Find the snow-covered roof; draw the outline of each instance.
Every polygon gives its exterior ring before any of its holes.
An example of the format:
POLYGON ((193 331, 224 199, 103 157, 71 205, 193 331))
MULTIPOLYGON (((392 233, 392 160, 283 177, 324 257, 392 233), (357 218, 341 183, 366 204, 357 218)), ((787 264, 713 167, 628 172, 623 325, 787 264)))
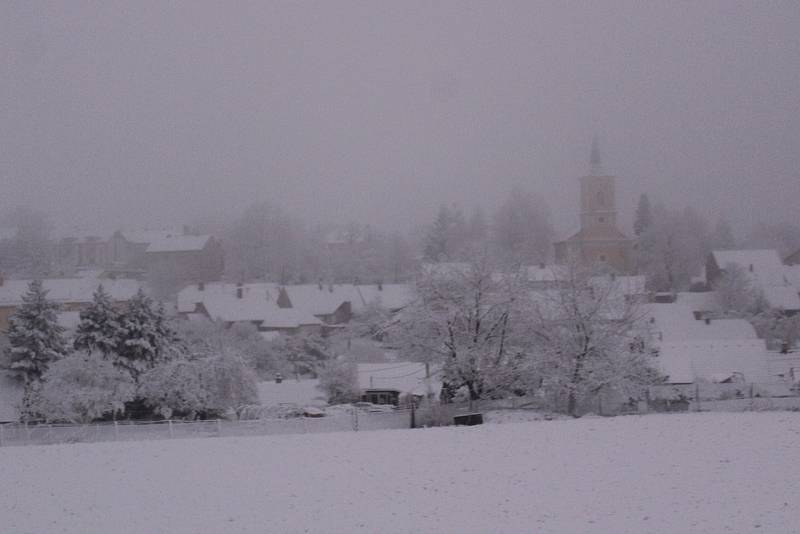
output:
POLYGON ((414 289, 408 284, 384 284, 380 287, 377 285, 360 285, 354 286, 359 298, 351 301, 352 311, 358 313, 371 303, 375 303, 381 307, 390 310, 398 310, 409 304, 414 299, 414 289))
POLYGON ((305 310, 278 307, 276 303, 255 298, 238 298, 234 296, 224 295, 214 298, 204 299, 202 303, 211 319, 227 322, 257 322, 262 328, 295 328, 306 325, 320 325, 321 321, 305 310))
POLYGON ((425 364, 416 362, 391 362, 387 363, 358 363, 358 378, 359 388, 363 390, 374 389, 397 390, 402 394, 409 393, 420 395, 426 395, 429 389, 435 393, 441 389, 441 382, 436 376, 436 371, 431 368, 431 378, 426 379, 425 364))
POLYGON ((354 285, 346 284, 304 284, 284 286, 283 287, 294 309, 301 309, 314 315, 325 315, 333 313, 345 302, 356 303, 361 299, 354 285))
POLYGON ((716 292, 710 291, 708 292, 681 292, 677 293, 675 303, 688 307, 693 311, 717 311, 719 308, 716 292))
POLYGON ((769 380, 766 348, 763 340, 732 340, 717 340, 702 342, 673 342, 662 344, 659 348, 659 355, 654 359, 660 370, 666 374, 670 383, 691 383, 698 379, 711 380, 721 375, 730 376, 740 372, 748 382, 765 382, 769 380))
MULTIPOLYGON (((91 302, 95 291, 101 283, 113 301, 126 301, 131 299, 141 287, 141 282, 130 279, 105 279, 101 280, 90 278, 61 278, 43 280, 43 288, 48 291, 47 299, 62 303, 76 303, 91 302)), ((27 292, 30 280, 4 280, 0 288, 0 306, 8 306, 17 305, 22 302, 22 296, 27 292)))
POLYGON ((177 294, 177 309, 179 313, 191 313, 196 309, 196 305, 203 302, 207 299, 214 299, 238 295, 236 290, 241 289, 243 298, 248 300, 276 302, 279 292, 279 285, 271 283, 252 283, 240 284, 217 282, 212 283, 194 284, 185 287, 177 294))
POLYGON ((643 310, 642 315, 643 319, 653 325, 654 330, 658 332, 663 343, 678 342, 692 342, 702 340, 754 340, 758 338, 754 328, 749 322, 743 319, 712 319, 707 321, 702 319, 696 319, 692 308, 683 304, 675 303, 667 303, 663 304, 648 304, 643 310))
POLYGON ((140 230, 122 230, 118 232, 124 239, 132 243, 141 244, 147 244, 167 238, 174 235, 180 235, 183 233, 181 229, 175 228, 167 229, 158 229, 154 230, 150 229, 140 230))
POLYGON ((752 325, 744 319, 713 319, 708 321, 695 319, 692 307, 678 303, 664 304, 649 304, 644 310, 643 318, 649 325, 656 337, 654 341, 659 348, 659 355, 654 360, 672 383, 689 383, 699 378, 710 380, 714 375, 723 374, 742 373, 748 381, 766 381, 768 376, 766 346, 764 340, 759 339, 752 325))
POLYGON ((169 234, 158 239, 151 241, 146 249, 146 253, 178 252, 199 251, 204 249, 211 238, 211 235, 185 235, 181 234, 177 235, 169 234))
POLYGON ((800 298, 797 287, 790 285, 785 286, 767 286, 762 288, 763 294, 771 308, 782 310, 800 310, 800 298))
POLYGON ((327 404, 324 394, 317 387, 320 382, 316 379, 305 379, 297 380, 293 378, 287 377, 279 384, 274 381, 264 381, 257 383, 260 403, 264 406, 275 406, 289 404, 300 406, 312 405, 323 406, 327 404))
POLYGON ((528 282, 537 283, 555 282, 564 278, 566 274, 566 268, 562 265, 530 265, 522 267, 525 278, 528 282))
POLYGON ((713 251, 712 254, 717 265, 720 269, 725 269, 727 265, 734 264, 740 267, 746 272, 750 273, 759 286, 763 288, 769 286, 784 286, 789 284, 785 274, 785 270, 777 251, 770 249, 764 250, 735 250, 713 251))

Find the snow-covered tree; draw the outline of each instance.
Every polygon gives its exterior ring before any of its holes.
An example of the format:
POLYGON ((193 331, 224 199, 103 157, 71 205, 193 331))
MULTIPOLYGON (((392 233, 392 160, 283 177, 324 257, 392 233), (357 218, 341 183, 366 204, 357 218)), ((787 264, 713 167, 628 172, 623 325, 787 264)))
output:
POLYGON ((452 260, 454 251, 454 244, 452 241, 452 236, 454 224, 454 217, 451 211, 446 205, 442 204, 439 208, 435 221, 427 231, 424 242, 423 256, 427 261, 434 262, 452 260))
POLYGON ((727 316, 749 319, 767 310, 769 306, 760 288, 755 285, 748 272, 738 264, 729 264, 724 267, 724 273, 715 283, 713 288, 715 292, 718 307, 721 312, 727 316))
MULTIPOLYGON (((517 360, 520 340, 519 319, 515 306, 517 297, 522 294, 515 276, 498 274, 489 260, 485 258, 464 268, 433 270, 422 274, 416 282, 416 298, 402 313, 393 331, 399 339, 404 354, 411 359, 442 364, 443 394, 444 399, 450 399, 458 389, 464 387, 473 400, 501 394, 513 389, 508 372, 517 360)), ((522 373, 522 369, 516 368, 516 374, 522 373)))
POLYGON ((141 374, 154 367, 160 362, 172 358, 176 352, 180 351, 179 341, 174 331, 171 327, 162 307, 156 307, 152 300, 140 289, 134 297, 130 300, 126 309, 120 316, 120 333, 119 342, 114 354, 114 364, 128 371, 137 383, 141 374))
POLYGON ((93 303, 80 313, 80 322, 77 328, 73 344, 76 350, 87 352, 98 351, 106 357, 110 355, 119 347, 121 334, 121 316, 114 307, 110 297, 100 284, 93 296, 93 303))
POLYGON ((656 204, 652 211, 652 223, 639 237, 636 247, 635 257, 637 269, 640 274, 646 275, 650 288, 659 291, 678 291, 688 289, 691 277, 699 273, 709 249, 709 244, 704 220, 694 210, 688 209, 678 212, 669 211, 662 205, 656 204))
POLYGON ((135 386, 129 374, 117 368, 100 353, 76 352, 53 363, 42 377, 42 384, 37 396, 36 411, 49 421, 64 421, 81 424, 88 423, 112 412, 124 410, 125 403, 134 399, 135 386))
POLYGON ((546 262, 549 258, 554 233, 550 221, 550 211, 544 200, 536 194, 518 187, 513 187, 505 201, 495 212, 492 231, 494 243, 501 257, 512 263, 535 263, 546 262))
POLYGON ((191 360, 181 358, 161 363, 142 375, 138 391, 138 395, 146 405, 165 418, 179 416, 192 418, 198 416, 202 418, 219 417, 244 405, 250 405, 258 402, 257 382, 255 373, 239 355, 228 353, 191 360))
POLYGON ((63 335, 64 330, 57 321, 58 304, 47 299, 47 292, 43 287, 42 280, 34 280, 29 284, 27 292, 22 296, 22 303, 9 318, 7 357, 9 368, 19 372, 27 385, 37 382, 50 365, 67 353, 66 343, 63 335))
POLYGON ((730 250, 736 248, 736 240, 734 236, 733 230, 729 222, 723 218, 719 218, 709 237, 711 250, 730 250))
POLYGON ((318 389, 325 393, 327 399, 330 404, 339 404, 351 402, 359 399, 359 390, 357 364, 353 361, 339 360, 329 360, 322 365, 319 372, 319 380, 318 389))
POLYGON ((638 397, 644 386, 659 380, 659 374, 651 365, 648 332, 636 301, 626 298, 614 278, 598 278, 574 266, 568 266, 561 277, 558 289, 536 293, 530 301, 526 316, 526 324, 532 343, 531 353, 534 361, 535 376, 545 389, 551 392, 558 403, 565 402, 561 408, 571 415, 578 415, 581 402, 606 390, 616 391, 627 396, 638 397))

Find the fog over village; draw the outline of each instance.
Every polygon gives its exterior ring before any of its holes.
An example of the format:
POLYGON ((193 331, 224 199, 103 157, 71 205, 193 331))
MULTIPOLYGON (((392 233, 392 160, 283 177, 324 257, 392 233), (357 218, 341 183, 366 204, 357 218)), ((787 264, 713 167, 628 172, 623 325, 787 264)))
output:
POLYGON ((659 532, 800 532, 796 492, 800 419, 800 6, 792 2, 428 2, 342 2, 81 2, 0 4, 0 478, 0 532, 659 532))

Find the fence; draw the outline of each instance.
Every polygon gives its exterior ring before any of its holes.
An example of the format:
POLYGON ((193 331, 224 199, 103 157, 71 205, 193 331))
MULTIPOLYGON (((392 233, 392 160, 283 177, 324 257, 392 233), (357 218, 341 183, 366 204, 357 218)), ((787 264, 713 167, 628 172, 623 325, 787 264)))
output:
POLYGON ((38 424, 10 423, 0 425, 0 446, 38 445, 67 443, 129 441, 209 437, 267 436, 273 435, 410 428, 414 417, 412 409, 399 409, 383 412, 372 412, 351 408, 318 418, 302 417, 230 421, 226 420, 184 421, 176 420, 145 422, 122 421, 81 425, 71 424, 38 424))
POLYGON ((781 409, 786 410, 800 410, 800 388, 782 382, 766 383, 723 383, 698 382, 691 384, 651 386, 647 396, 646 408, 655 411, 745 411, 781 409))

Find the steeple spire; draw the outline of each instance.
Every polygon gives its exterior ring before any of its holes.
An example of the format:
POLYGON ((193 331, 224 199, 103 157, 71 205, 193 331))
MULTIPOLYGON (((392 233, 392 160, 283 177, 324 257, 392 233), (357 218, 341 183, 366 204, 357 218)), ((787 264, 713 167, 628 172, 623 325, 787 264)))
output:
POLYGON ((590 175, 594 176, 603 175, 598 138, 595 134, 592 139, 590 158, 589 162, 590 166, 590 175))

